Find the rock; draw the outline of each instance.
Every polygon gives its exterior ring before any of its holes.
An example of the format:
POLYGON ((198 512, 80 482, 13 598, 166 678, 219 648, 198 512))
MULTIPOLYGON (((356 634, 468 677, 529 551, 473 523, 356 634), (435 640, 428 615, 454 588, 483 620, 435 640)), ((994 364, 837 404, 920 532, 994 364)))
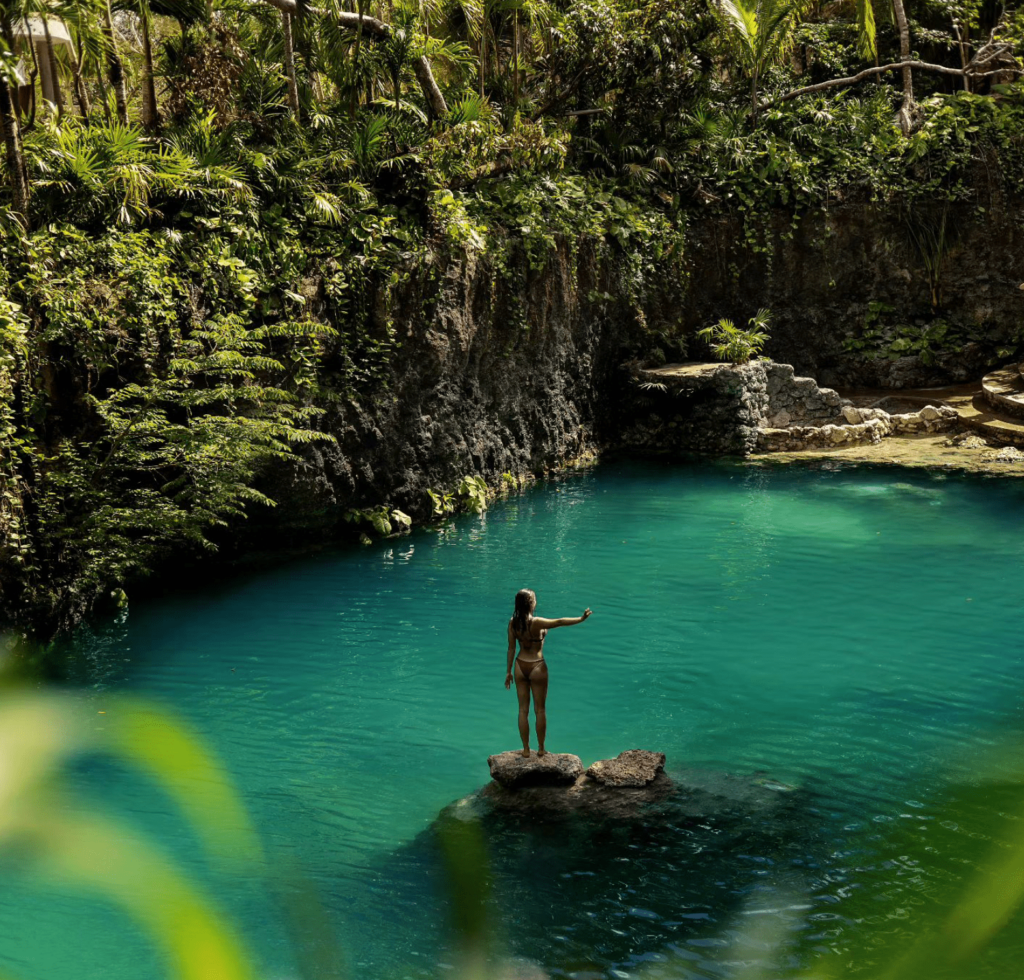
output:
POLYGON ((921 418, 927 421, 932 421, 942 417, 942 413, 934 406, 929 405, 921 409, 919 414, 921 418))
POLYGON ((524 758, 519 752, 506 752, 488 759, 493 780, 477 794, 477 800, 498 811, 509 813, 528 813, 540 816, 560 817, 574 814, 597 819, 632 819, 652 810, 652 805, 662 803, 675 793, 674 783, 664 774, 665 757, 663 753, 634 749, 621 753, 617 758, 597 761, 584 773, 580 757, 566 754, 524 758))
POLYGON ((614 759, 595 762, 586 771, 586 776, 605 785, 619 787, 642 787, 652 783, 659 772, 663 771, 666 759, 665 754, 635 749, 622 752, 614 759))
POLYGON ((952 436, 945 441, 944 445, 951 447, 953 446, 965 449, 982 449, 989 448, 989 444, 985 440, 973 433, 963 433, 952 436))
POLYGON ((584 768, 578 756, 565 753, 549 753, 542 757, 534 753, 524 758, 520 751, 507 751, 487 758, 492 779, 507 789, 531 787, 572 786, 583 774, 584 768))
POLYGON ((641 786, 618 786, 601 783, 583 773, 572 786, 527 786, 519 788, 507 788, 494 780, 482 788, 463 809, 470 814, 478 812, 477 807, 482 804, 492 812, 527 815, 542 819, 562 819, 573 816, 602 821, 609 819, 632 820, 655 814, 676 796, 676 785, 664 772, 659 771, 649 784, 641 786))
POLYGON ((842 408, 842 414, 848 424, 859 424, 865 420, 860 409, 852 405, 847 405, 842 408))

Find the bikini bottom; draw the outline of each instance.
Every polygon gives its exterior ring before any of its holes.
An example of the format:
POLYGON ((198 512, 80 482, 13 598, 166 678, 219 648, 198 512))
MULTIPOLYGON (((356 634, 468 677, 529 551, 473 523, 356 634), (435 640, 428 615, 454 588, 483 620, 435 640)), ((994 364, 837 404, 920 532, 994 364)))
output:
POLYGON ((529 680, 534 670, 537 666, 545 663, 543 658, 533 661, 524 661, 521 659, 517 658, 517 662, 524 678, 529 680))

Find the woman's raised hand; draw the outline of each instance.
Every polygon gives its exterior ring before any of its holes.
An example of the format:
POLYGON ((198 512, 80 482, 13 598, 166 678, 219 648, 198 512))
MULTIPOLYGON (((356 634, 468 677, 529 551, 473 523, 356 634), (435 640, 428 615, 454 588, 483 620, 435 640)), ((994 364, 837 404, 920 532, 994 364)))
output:
POLYGON ((581 621, 586 620, 592 613, 591 609, 588 607, 582 615, 581 617, 581 621))

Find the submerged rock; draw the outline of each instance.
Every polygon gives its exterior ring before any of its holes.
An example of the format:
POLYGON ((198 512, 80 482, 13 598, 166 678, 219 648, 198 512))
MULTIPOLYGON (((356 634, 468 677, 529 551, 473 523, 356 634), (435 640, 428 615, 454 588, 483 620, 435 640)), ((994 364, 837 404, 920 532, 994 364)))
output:
POLYGON ((538 787, 572 786, 583 773, 582 761, 578 756, 566 753, 548 753, 542 757, 532 752, 528 758, 517 751, 508 751, 487 758, 491 777, 503 787, 510 789, 538 787))
POLYGON ((654 781, 659 772, 663 771, 666 760, 665 754, 635 749, 623 752, 614 759, 595 762, 586 771, 586 776, 607 786, 622 787, 641 787, 646 786, 654 781))

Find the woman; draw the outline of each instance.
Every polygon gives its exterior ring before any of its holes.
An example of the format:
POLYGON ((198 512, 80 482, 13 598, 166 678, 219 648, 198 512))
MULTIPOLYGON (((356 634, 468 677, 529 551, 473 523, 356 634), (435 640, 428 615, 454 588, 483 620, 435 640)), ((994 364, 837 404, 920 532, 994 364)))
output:
POLYGON ((519 705, 518 725, 523 747, 523 757, 530 757, 528 717, 531 691, 533 695, 539 757, 545 756, 546 718, 546 698, 548 683, 548 674, 542 651, 547 631, 555 628, 580 624, 592 614, 589 608, 578 618, 544 619, 533 615, 536 605, 536 596, 531 590, 523 589, 515 595, 514 613, 508 624, 508 645, 505 687, 509 690, 513 676, 513 663, 516 641, 519 641, 519 654, 515 661, 515 682, 519 705))

